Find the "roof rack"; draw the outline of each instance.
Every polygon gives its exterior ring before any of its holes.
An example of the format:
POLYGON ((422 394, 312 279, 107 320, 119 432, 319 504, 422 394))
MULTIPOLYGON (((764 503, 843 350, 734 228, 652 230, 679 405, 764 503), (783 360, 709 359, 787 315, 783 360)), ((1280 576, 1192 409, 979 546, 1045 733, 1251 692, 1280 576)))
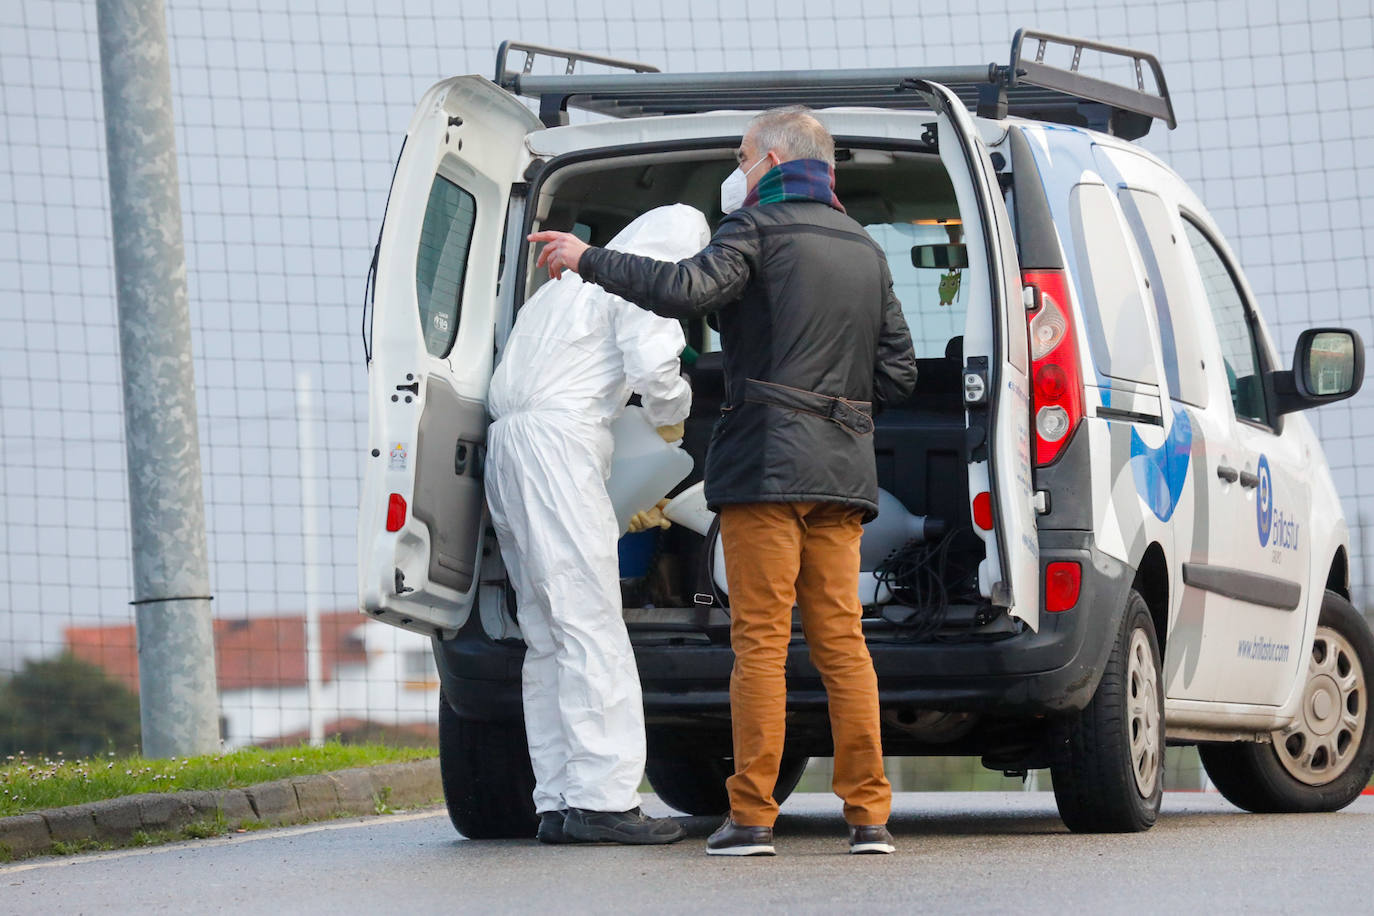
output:
POLYGON ((927 109, 929 104, 913 85, 916 80, 936 81, 950 88, 969 109, 980 116, 999 119, 1010 115, 1093 128, 1132 140, 1144 135, 1156 117, 1173 129, 1177 123, 1159 62, 1154 55, 1113 45, 1020 28, 1013 37, 1010 64, 936 67, 685 73, 661 73, 650 65, 535 45, 503 42, 498 50, 496 83, 512 93, 540 100, 540 119, 549 127, 567 124, 569 106, 617 118, 730 110, 753 110, 791 104, 813 107, 864 106, 897 109, 927 109), (1129 59, 1135 67, 1136 87, 1126 86, 1083 74, 1078 69, 1084 49, 1129 59), (533 75, 533 61, 541 55, 567 62, 564 75, 533 75), (1045 51, 1053 43, 1074 49, 1068 69, 1044 63, 1045 51), (603 74, 573 74, 577 62, 586 62, 634 72, 603 74), (510 70, 505 64, 511 50, 527 54, 521 72, 510 70), (1157 91, 1145 90, 1142 65, 1150 67, 1157 91), (1023 50, 1028 42, 1038 42, 1033 60, 1024 59, 1023 50))

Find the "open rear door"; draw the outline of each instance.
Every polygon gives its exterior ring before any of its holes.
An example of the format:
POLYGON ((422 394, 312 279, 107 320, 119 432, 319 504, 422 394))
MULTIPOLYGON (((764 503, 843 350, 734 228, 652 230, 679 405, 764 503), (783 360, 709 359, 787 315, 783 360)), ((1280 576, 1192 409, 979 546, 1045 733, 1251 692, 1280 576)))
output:
POLYGON ((915 87, 930 101, 938 119, 939 154, 952 180, 964 222, 969 264, 987 264, 986 280, 991 309, 970 307, 964 338, 965 401, 970 429, 969 481, 975 530, 985 541, 987 555, 980 569, 980 589, 995 603, 1038 630, 1040 605, 1040 564, 1030 460, 1029 362, 1021 281, 1012 228, 988 151, 971 116, 951 89, 932 81, 914 80, 915 87))
POLYGON ((525 105, 481 76, 464 76, 443 81, 426 92, 411 122, 393 183, 378 252, 373 323, 373 358, 369 366, 369 434, 359 520, 359 597, 361 610, 380 620, 430 635, 450 635, 466 621, 477 594, 485 515, 482 474, 487 422, 485 401, 493 364, 493 343, 498 305, 502 266, 501 247, 512 188, 528 162, 524 136, 542 125, 525 105))

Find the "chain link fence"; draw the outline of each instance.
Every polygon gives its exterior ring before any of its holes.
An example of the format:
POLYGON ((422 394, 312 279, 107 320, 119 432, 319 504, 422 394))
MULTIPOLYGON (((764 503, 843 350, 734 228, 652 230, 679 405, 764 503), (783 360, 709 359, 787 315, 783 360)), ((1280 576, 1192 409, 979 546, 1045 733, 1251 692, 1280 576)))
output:
MULTIPOLYGON (((873 0, 779 4, 602 0, 390 3, 168 0, 168 17, 224 737, 227 746, 298 741, 308 728, 304 611, 322 608, 322 713, 327 734, 432 742, 438 686, 426 640, 360 617, 355 609, 355 521, 366 418, 366 377, 359 334, 362 287, 404 128, 423 89, 449 74, 492 72, 497 43, 512 38, 641 60, 671 71, 963 64, 1005 60, 1014 28, 1024 25, 1157 51, 1164 63, 1180 128, 1155 127, 1142 143, 1165 158, 1206 200, 1239 255, 1285 360, 1302 329, 1317 324, 1345 324, 1374 341, 1370 304, 1374 168, 1356 153, 1374 129, 1374 16, 1367 2, 1006 0, 967 11, 873 0)), ((0 606, 0 749, 77 753, 137 743, 137 703, 111 702, 137 688, 117 333, 95 7, 79 0, 13 0, 0 8, 0 606)), ((1368 476, 1374 402, 1365 396, 1308 415, 1323 439, 1352 530, 1352 575, 1360 604, 1368 593, 1374 487, 1368 476)), ((900 771, 904 788, 1007 785, 972 762, 937 762, 900 771)), ((1169 784, 1199 786, 1196 765, 1183 760, 1169 784)))

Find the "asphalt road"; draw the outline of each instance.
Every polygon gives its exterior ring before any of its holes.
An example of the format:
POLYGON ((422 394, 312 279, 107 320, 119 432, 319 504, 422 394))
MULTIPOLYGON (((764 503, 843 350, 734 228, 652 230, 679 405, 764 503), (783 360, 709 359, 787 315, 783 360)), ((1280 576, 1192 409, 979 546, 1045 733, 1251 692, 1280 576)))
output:
MULTIPOLYGON (((1369 912, 1374 898, 1370 850, 1374 835, 1374 797, 1366 796, 1336 815, 1270 816, 1242 814, 1215 795, 1168 794, 1159 824, 1145 835, 1071 836, 1058 820, 1050 793, 902 793, 891 824, 900 848, 894 856, 848 856, 838 801, 824 794, 797 795, 783 807, 776 859, 707 858, 703 838, 716 824, 712 819, 689 819, 690 839, 670 847, 543 847, 533 841, 468 842, 455 834, 442 809, 265 831, 146 849, 33 860, 0 868, 0 912, 20 914, 131 912, 384 913, 851 912, 1184 912, 1204 906, 1215 912, 1369 912)), ((651 798, 645 809, 662 814, 668 810, 651 798)))

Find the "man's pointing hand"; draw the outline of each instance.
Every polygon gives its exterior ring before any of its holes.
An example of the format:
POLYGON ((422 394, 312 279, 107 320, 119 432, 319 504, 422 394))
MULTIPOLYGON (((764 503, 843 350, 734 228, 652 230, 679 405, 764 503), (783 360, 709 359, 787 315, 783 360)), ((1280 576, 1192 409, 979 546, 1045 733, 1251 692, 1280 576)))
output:
POLYGON ((556 231, 539 231, 526 236, 528 241, 546 243, 539 255, 536 266, 547 266, 550 276, 555 279, 560 278, 564 269, 578 271, 581 256, 589 246, 571 233, 556 231))

